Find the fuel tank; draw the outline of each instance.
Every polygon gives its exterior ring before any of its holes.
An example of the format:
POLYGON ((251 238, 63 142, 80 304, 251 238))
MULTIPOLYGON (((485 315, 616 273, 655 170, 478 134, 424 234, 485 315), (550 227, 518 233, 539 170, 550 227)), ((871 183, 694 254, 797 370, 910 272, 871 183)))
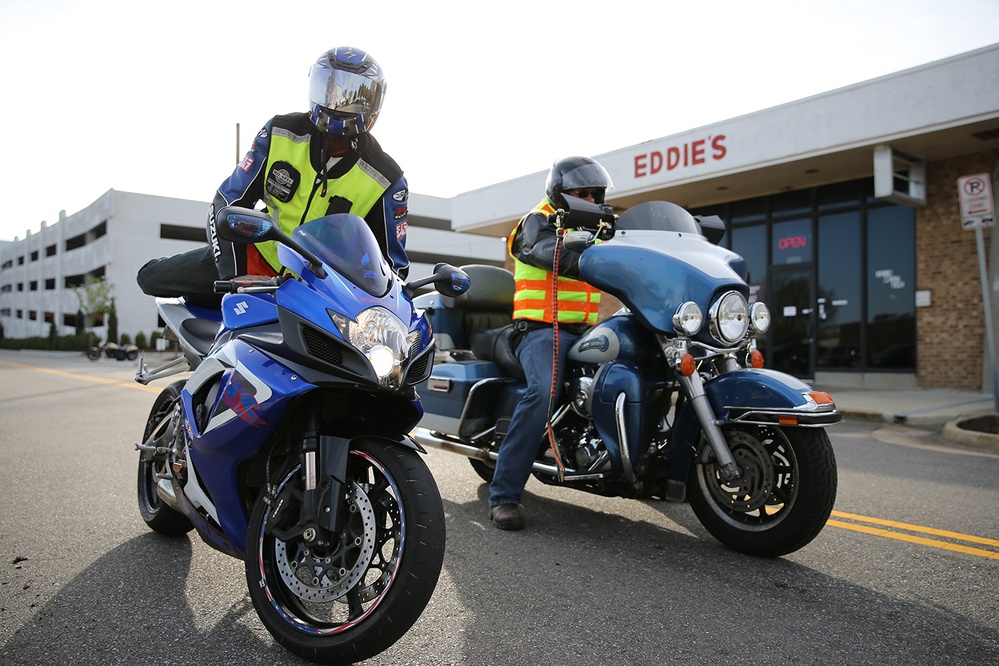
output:
POLYGON ((650 363, 658 356, 659 348, 654 335, 640 324, 631 314, 620 314, 611 317, 595 326, 578 339, 568 352, 569 359, 575 362, 593 364, 601 364, 616 360, 632 362, 640 366, 650 363))

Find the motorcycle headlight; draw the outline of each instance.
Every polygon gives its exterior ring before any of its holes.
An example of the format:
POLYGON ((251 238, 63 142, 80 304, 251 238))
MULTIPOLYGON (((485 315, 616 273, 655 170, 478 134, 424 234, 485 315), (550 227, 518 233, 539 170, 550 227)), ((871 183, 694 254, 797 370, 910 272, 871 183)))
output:
POLYGON ((409 351, 419 342, 419 331, 410 332, 396 316, 384 308, 374 307, 360 313, 355 321, 340 314, 331 312, 331 318, 343 337, 368 359, 378 379, 379 385, 386 388, 398 388, 401 384, 403 363, 407 359, 409 351))
POLYGON ((687 301, 680 305, 674 315, 672 322, 675 330, 680 334, 689 336, 693 336, 701 329, 703 322, 703 315, 699 306, 695 302, 687 301))
POLYGON ((719 342, 724 345, 731 345, 741 340, 747 334, 749 323, 749 309, 747 300, 741 293, 734 291, 729 291, 714 302, 709 310, 709 318, 711 335, 719 342))
POLYGON ((764 333, 769 329, 771 321, 770 313, 768 308, 763 302, 757 302, 752 305, 749 310, 750 316, 750 321, 753 328, 757 333, 764 333))

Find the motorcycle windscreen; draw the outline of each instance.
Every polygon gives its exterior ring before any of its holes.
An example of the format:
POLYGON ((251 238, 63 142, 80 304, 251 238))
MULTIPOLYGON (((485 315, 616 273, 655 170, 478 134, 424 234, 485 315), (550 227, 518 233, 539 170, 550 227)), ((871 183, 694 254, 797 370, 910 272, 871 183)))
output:
POLYGON ((693 300, 705 310, 714 294, 726 288, 747 293, 747 287, 737 271, 742 261, 740 257, 728 250, 710 244, 699 235, 664 231, 623 231, 619 229, 612 240, 591 247, 582 254, 579 263, 580 276, 589 284, 620 299, 646 326, 663 333, 674 333, 672 318, 681 303, 693 300))
MULTIPOLYGON (((326 265, 354 285, 372 296, 381 297, 387 293, 392 281, 392 272, 379 247, 377 240, 365 221, 359 216, 343 213, 317 218, 298 227, 294 232, 293 237, 311 251, 326 265)), ((302 271, 285 263, 299 275, 302 271)), ((284 261, 279 247, 279 257, 284 261)))

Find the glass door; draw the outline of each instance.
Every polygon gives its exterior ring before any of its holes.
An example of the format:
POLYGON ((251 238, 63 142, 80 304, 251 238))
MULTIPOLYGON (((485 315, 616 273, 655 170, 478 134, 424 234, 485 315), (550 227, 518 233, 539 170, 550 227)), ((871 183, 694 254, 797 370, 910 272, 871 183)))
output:
POLYGON ((790 266, 774 266, 771 270, 773 288, 768 299, 773 321, 770 347, 765 359, 766 366, 801 378, 813 378, 815 314, 812 271, 810 267, 790 266))

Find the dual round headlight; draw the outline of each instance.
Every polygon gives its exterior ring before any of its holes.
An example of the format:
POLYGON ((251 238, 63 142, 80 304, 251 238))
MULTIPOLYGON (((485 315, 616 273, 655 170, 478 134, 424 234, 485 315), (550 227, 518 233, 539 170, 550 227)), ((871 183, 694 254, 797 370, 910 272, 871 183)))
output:
MULTIPOLYGON (((770 312, 764 303, 758 302, 750 306, 745 296, 736 291, 729 291, 724 294, 711 305, 708 312, 709 329, 712 337, 722 345, 729 346, 737 343, 745 337, 750 328, 756 333, 762 333, 769 329, 770 321, 770 312)), ((672 322, 675 330, 682 335, 692 336, 699 332, 703 324, 703 315, 699 306, 691 300, 682 304, 674 314, 672 322)))

